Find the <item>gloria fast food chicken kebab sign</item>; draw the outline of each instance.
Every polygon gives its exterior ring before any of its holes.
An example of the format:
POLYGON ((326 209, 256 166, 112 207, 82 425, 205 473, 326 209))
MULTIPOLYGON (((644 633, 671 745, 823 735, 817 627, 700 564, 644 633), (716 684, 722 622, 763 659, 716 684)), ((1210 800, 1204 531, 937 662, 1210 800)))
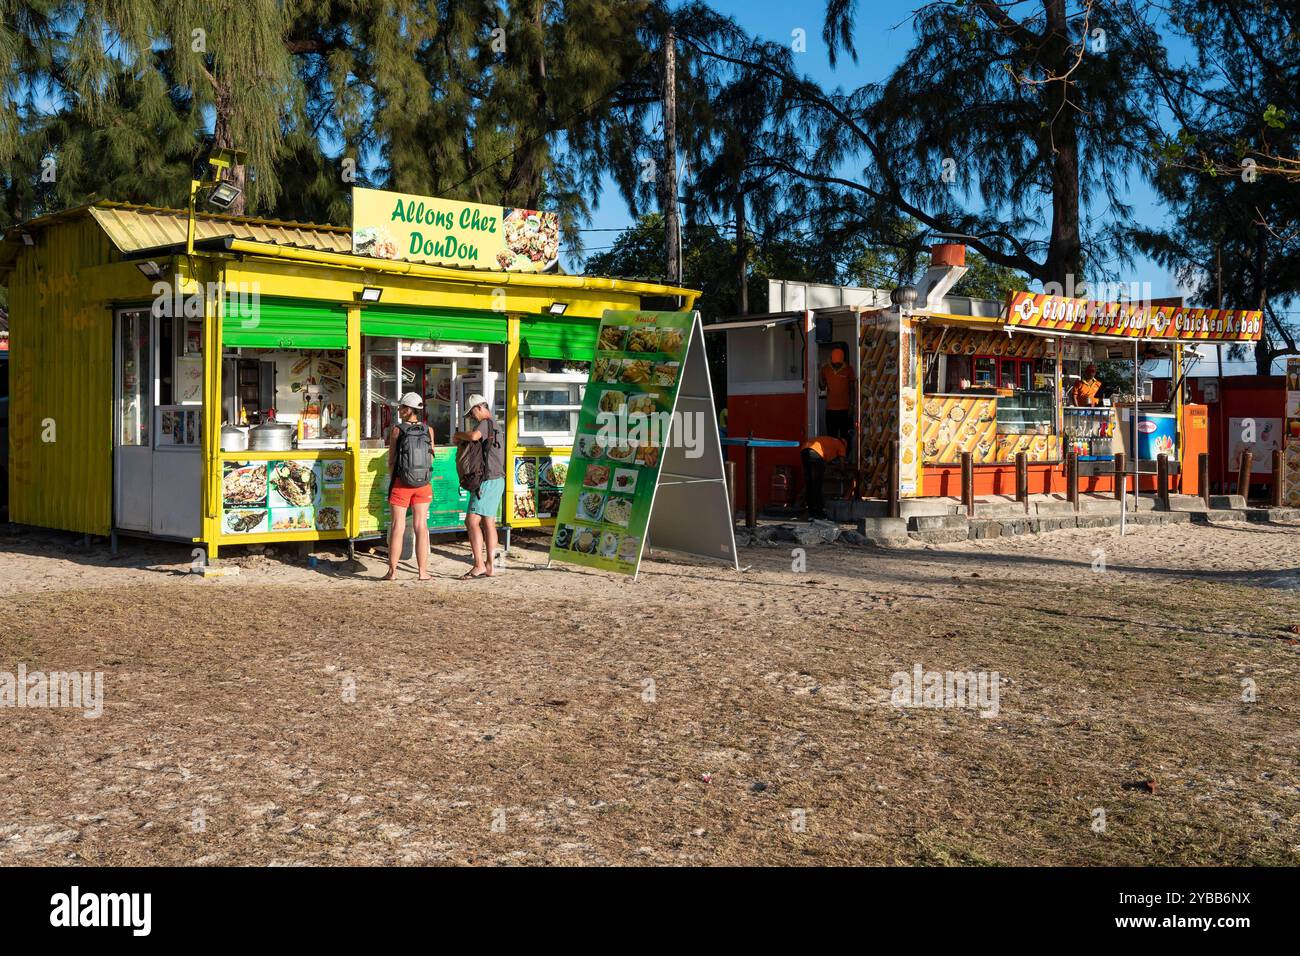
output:
POLYGON ((1014 292, 1009 299, 1007 321, 1009 325, 1078 334, 1198 341, 1257 341, 1262 333, 1262 315, 1260 311, 1189 308, 1181 306, 1110 302, 1070 298, 1029 292, 1014 292))
POLYGON ((353 254, 379 258, 484 269, 529 272, 546 272, 558 263, 559 227, 557 214, 376 190, 355 188, 353 192, 353 254))

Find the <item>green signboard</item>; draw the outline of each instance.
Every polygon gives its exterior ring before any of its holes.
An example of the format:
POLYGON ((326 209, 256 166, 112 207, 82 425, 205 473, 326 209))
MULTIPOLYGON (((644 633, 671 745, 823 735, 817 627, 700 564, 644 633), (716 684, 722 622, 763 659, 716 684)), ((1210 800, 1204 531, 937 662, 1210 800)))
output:
POLYGON ((695 312, 607 312, 602 320, 550 552, 552 559, 629 574, 635 572, 640 560, 676 404, 683 364, 695 320, 695 312))

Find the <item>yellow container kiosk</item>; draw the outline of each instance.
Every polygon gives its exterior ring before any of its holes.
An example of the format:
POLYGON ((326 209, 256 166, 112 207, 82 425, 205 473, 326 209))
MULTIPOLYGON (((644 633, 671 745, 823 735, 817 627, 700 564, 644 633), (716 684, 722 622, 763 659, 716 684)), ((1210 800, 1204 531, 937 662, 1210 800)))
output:
MULTIPOLYGON (((206 214, 190 219, 186 212, 106 201, 35 219, 7 232, 0 250, 0 279, 8 286, 11 333, 10 518, 17 523, 111 537, 125 534, 191 542, 209 559, 230 544, 359 539, 384 533, 387 522, 386 434, 400 395, 420 392, 435 439, 433 529, 460 527, 464 511, 450 438, 472 393, 488 395, 508 437, 502 523, 514 528, 549 525, 556 510, 600 317, 605 310, 664 306, 691 309, 698 292, 672 286, 542 271, 513 271, 510 251, 463 266, 410 261, 421 256, 456 261, 439 240, 411 238, 412 257, 405 259, 384 230, 368 230, 361 249, 349 228, 206 214)), ((507 228, 518 211, 500 210, 507 228)))

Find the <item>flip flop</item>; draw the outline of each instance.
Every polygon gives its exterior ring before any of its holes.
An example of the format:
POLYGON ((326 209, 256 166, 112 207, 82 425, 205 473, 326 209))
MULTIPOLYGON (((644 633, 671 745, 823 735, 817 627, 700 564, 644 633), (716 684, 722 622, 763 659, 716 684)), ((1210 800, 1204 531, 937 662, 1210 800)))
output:
POLYGON ((485 573, 476 574, 471 570, 458 577, 458 580, 465 581, 480 579, 489 576, 485 573))

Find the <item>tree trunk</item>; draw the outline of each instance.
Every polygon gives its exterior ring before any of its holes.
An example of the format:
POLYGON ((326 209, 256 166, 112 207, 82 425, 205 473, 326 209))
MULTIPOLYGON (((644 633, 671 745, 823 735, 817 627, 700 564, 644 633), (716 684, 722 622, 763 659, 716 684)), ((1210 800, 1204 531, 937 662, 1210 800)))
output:
POLYGON ((739 189, 735 196, 736 238, 736 262, 738 285, 738 314, 743 316, 748 314, 749 309, 748 298, 747 271, 747 247, 745 193, 739 189))
MULTIPOLYGON (((1257 225, 1255 229, 1255 244, 1252 268, 1252 276, 1255 294, 1255 307, 1262 312, 1266 308, 1268 298, 1266 276, 1267 236, 1265 229, 1257 225)), ((1275 353, 1266 324, 1260 338, 1255 344, 1254 353, 1257 375, 1270 375, 1275 353)))
POLYGON ((1073 82, 1066 76, 1074 63, 1068 33, 1067 0, 1044 0, 1046 19, 1044 64, 1054 78, 1045 84, 1045 103, 1052 113, 1049 129, 1051 138, 1053 183, 1053 215, 1043 278, 1045 282, 1059 283, 1061 294, 1070 294, 1070 289, 1082 281, 1082 258, 1080 218, 1079 146, 1074 108, 1068 102, 1073 82))
MULTIPOLYGON (((214 149, 225 148, 232 149, 236 148, 232 125, 233 107, 229 89, 224 83, 218 82, 214 84, 215 119, 214 128, 214 149)), ((238 187, 240 192, 233 204, 228 209, 220 211, 232 215, 244 215, 247 209, 246 170, 244 166, 233 166, 224 174, 224 179, 238 187)))
POLYGON ((538 209, 543 189, 543 175, 546 158, 548 123, 547 72, 545 54, 545 41, 544 2, 534 0, 529 16, 534 32, 535 47, 526 68, 531 84, 532 97, 528 107, 528 122, 517 130, 518 143, 514 161, 501 201, 503 205, 517 205, 530 209, 538 209))
POLYGON ((661 178, 661 209, 665 223, 665 237, 668 281, 678 283, 682 282, 682 264, 680 258, 680 229, 677 190, 677 153, 676 148, 675 31, 670 25, 664 41, 663 60, 663 103, 664 169, 661 178))

